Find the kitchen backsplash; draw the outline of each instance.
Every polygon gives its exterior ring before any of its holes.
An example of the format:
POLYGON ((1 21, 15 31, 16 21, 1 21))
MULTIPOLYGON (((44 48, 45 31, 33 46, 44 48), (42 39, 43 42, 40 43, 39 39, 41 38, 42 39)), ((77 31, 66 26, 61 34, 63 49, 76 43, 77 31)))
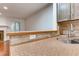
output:
POLYGON ((75 36, 79 36, 79 20, 69 20, 71 21, 66 21, 58 23, 59 27, 60 34, 69 34, 70 32, 74 34, 75 36), (73 31, 71 31, 71 30, 71 25, 72 23, 73 31))

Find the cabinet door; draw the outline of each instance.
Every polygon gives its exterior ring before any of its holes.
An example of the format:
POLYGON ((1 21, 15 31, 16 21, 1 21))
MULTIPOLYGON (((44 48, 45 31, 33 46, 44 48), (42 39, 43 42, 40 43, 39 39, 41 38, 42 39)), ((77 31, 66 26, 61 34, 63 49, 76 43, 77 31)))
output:
POLYGON ((71 4, 69 3, 58 3, 57 6, 57 17, 58 21, 64 21, 72 19, 71 18, 71 4))
POLYGON ((79 19, 79 3, 74 3, 73 6, 72 10, 74 11, 72 11, 73 13, 72 17, 73 16, 72 18, 75 20, 75 19, 79 19))

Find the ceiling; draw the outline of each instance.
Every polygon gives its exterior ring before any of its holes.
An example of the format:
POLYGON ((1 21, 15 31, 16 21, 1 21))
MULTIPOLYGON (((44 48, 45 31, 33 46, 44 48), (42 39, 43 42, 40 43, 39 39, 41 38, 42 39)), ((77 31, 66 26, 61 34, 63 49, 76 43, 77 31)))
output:
POLYGON ((0 15, 0 16, 11 17, 24 18, 26 18, 40 9, 46 6, 48 4, 46 3, 0 3, 0 13, 2 13, 2 15, 0 15), (7 10, 3 9, 3 5, 4 6, 8 7, 8 9, 7 10))

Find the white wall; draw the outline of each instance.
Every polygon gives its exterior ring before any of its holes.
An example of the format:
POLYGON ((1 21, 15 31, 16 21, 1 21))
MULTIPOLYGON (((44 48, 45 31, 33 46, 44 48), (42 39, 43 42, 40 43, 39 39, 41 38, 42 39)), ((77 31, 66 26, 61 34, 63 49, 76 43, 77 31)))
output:
POLYGON ((9 26, 9 31, 12 31, 10 29, 12 22, 18 21, 19 22, 20 22, 21 27, 21 31, 23 31, 25 30, 24 27, 25 29, 24 24, 24 20, 23 19, 13 18, 0 17, 0 26, 4 26, 2 25, 7 26, 9 26))
MULTIPOLYGON (((35 31, 42 30, 57 30, 57 25, 55 17, 53 20, 53 5, 48 6, 50 7, 44 9, 38 13, 27 19, 26 20, 25 22, 26 26, 26 31, 30 31, 37 30, 35 31)), ((55 15, 54 14, 54 16, 55 16, 55 15)))

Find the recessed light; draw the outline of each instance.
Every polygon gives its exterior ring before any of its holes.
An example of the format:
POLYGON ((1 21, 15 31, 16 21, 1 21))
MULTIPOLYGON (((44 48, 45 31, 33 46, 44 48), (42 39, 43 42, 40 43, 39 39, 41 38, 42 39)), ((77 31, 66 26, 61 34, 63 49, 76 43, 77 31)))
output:
POLYGON ((6 10, 9 8, 5 6, 2 8, 6 10))
POLYGON ((0 14, 1 15, 2 15, 1 11, 0 14))

